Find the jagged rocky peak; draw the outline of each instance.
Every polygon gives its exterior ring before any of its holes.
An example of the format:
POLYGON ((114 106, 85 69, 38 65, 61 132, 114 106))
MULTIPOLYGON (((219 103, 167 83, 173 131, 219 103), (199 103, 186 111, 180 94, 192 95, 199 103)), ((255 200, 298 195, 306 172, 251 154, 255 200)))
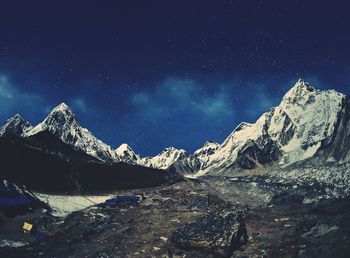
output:
POLYGON ((191 156, 186 151, 182 149, 178 149, 174 147, 166 147, 162 152, 157 155, 153 157, 146 157, 141 159, 139 163, 141 165, 149 167, 163 169, 167 169, 175 162, 179 160, 183 160, 191 156))
POLYGON ((178 153, 187 153, 186 151, 182 149, 178 149, 172 146, 166 148, 161 152, 162 154, 169 153, 167 154, 178 153))
POLYGON ((47 130, 57 136, 61 138, 64 142, 69 143, 75 139, 79 135, 81 130, 80 126, 77 121, 76 117, 72 110, 71 110, 66 103, 62 103, 57 106, 53 108, 46 118, 29 132, 29 135, 33 135, 39 132, 47 130))
POLYGON ((304 81, 300 79, 285 95, 281 103, 274 111, 269 128, 269 134, 273 140, 278 141, 284 154, 280 163, 286 164, 306 159, 313 156, 321 146, 322 142, 332 137, 337 125, 338 116, 342 108, 344 97, 346 96, 333 90, 317 90, 304 81))
POLYGON ((201 160, 201 161, 206 162, 208 161, 209 156, 213 155, 218 148, 219 148, 220 144, 214 141, 207 141, 203 146, 194 152, 194 156, 195 156, 201 160))
POLYGON ((0 136, 22 136, 31 129, 32 129, 32 125, 28 122, 23 119, 19 114, 16 114, 16 115, 7 120, 4 125, 0 128, 0 136))
POLYGON ((302 79, 299 79, 295 84, 285 95, 282 100, 282 103, 289 104, 293 105, 298 103, 302 104, 308 102, 306 101, 312 102, 315 95, 321 92, 320 90, 317 90, 308 83, 302 79))
POLYGON ((190 155, 183 149, 178 149, 172 146, 165 148, 158 156, 168 159, 169 162, 171 160, 174 161, 180 158, 184 158, 190 155))
POLYGON ((237 168, 249 169, 269 165, 287 165, 314 157, 323 149, 331 145, 335 135, 345 131, 339 127, 341 118, 345 116, 346 96, 333 90, 320 90, 316 89, 300 78, 291 89, 284 96, 279 106, 273 108, 268 112, 264 113, 254 124, 242 123, 236 127, 219 148, 215 152, 211 160, 204 165, 200 174, 204 174, 208 171, 219 171, 237 168))
POLYGON ((71 110, 67 104, 63 103, 61 103, 52 110, 49 114, 45 121, 46 124, 53 124, 58 126, 62 126, 66 124, 70 124, 75 123, 77 122, 76 117, 72 110, 71 110))
POLYGON ((301 92, 306 91, 311 92, 315 91, 315 88, 313 87, 307 82, 304 79, 300 78, 299 78, 297 82, 295 84, 290 90, 296 92, 301 92))
POLYGON ((121 155, 125 153, 132 152, 133 152, 133 151, 129 145, 125 143, 124 143, 120 145, 116 150, 117 153, 121 155))
POLYGON ((88 154, 97 158, 103 161, 114 162, 119 162, 124 160, 117 156, 115 151, 111 147, 95 137, 90 131, 85 128, 81 127, 77 120, 75 115, 71 109, 65 103, 61 103, 52 110, 45 119, 26 134, 26 136, 30 136, 38 133, 42 131, 48 131, 66 143, 72 145, 88 154))

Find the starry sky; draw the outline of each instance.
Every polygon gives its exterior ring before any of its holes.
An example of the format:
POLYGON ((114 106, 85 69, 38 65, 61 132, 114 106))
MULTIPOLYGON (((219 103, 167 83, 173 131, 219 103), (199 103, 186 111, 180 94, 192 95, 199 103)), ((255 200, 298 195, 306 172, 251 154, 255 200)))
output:
POLYGON ((126 142, 138 153, 145 155, 155 155, 168 146, 183 148, 191 152, 198 148, 207 140, 222 142, 240 121, 253 122, 264 112, 277 105, 284 94, 299 78, 303 78, 319 89, 335 89, 349 95, 350 71, 350 17, 349 12, 350 4, 345 1, 279 1, 256 1, 246 0, 236 1, 182 0, 110 1, 32 1, 2 0, 0 8, 0 122, 17 113, 33 124, 40 122, 52 108, 62 102, 67 103, 76 114, 81 125, 93 132, 96 136, 114 147, 126 142))

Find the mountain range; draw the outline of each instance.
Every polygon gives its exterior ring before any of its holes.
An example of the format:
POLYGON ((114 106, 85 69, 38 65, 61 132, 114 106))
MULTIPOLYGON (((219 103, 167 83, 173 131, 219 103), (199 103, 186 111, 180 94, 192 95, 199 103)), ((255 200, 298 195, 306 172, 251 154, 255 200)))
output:
POLYGON ((285 95, 278 106, 261 115, 259 119, 253 124, 241 122, 221 144, 209 141, 193 153, 189 153, 184 150, 173 147, 168 147, 154 157, 142 157, 134 152, 125 142, 115 149, 95 137, 88 129, 81 127, 75 115, 69 107, 63 103, 54 108, 43 121, 34 127, 18 114, 8 120, 0 129, 0 137, 5 138, 12 137, 24 139, 30 138, 44 132, 48 132, 66 144, 92 157, 100 162, 109 164, 122 163, 147 167, 200 176, 208 173, 214 175, 219 171, 235 171, 255 169, 265 167, 287 166, 299 162, 310 161, 322 164, 336 162, 340 164, 350 161, 350 122, 350 97, 332 90, 318 90, 300 78, 295 84, 285 95))

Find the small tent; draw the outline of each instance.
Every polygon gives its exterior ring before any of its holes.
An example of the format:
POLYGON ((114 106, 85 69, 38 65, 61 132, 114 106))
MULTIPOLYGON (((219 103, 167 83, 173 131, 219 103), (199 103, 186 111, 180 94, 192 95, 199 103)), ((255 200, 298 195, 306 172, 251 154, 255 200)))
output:
POLYGON ((24 223, 22 227, 22 228, 26 234, 27 233, 28 233, 32 231, 33 227, 33 225, 29 223, 25 222, 24 223))

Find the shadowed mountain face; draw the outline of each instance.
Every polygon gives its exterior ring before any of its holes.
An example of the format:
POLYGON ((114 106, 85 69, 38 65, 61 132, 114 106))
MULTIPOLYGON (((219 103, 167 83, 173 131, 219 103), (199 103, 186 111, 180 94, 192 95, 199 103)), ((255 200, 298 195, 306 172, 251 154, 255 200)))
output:
POLYGON ((32 129, 32 127, 29 122, 25 121, 19 114, 16 114, 16 115, 6 121, 6 122, 0 129, 0 136, 18 136, 18 137, 22 136, 27 132, 32 129))
POLYGON ((170 174, 160 170, 153 169, 121 163, 110 164, 104 163, 95 158, 64 143, 47 131, 43 131, 29 137, 24 138, 10 137, 0 137, 0 155, 2 158, 0 177, 20 184, 24 184, 32 190, 49 192, 66 193, 76 193, 101 192, 122 189, 135 188, 152 187, 181 180, 181 177, 176 174, 170 174))

